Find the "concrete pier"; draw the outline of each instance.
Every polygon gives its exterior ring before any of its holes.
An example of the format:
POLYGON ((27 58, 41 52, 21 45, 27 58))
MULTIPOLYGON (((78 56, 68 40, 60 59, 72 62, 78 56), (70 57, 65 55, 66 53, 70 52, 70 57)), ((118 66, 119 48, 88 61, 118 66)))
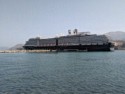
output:
POLYGON ((0 50, 0 53, 38 53, 51 52, 56 52, 56 50, 0 50))

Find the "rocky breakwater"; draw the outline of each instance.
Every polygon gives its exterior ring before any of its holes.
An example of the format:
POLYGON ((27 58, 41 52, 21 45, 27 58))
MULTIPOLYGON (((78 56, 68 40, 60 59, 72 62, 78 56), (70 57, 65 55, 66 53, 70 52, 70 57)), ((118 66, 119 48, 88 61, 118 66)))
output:
POLYGON ((51 51, 52 50, 1 50, 0 53, 36 53, 49 52, 55 52, 55 50, 51 51))

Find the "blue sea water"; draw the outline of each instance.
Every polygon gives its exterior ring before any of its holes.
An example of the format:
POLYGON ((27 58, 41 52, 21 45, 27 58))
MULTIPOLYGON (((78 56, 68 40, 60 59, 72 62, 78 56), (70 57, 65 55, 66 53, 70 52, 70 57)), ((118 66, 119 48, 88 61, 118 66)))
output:
POLYGON ((48 53, 1 53, 0 56, 0 94, 125 94, 125 51, 116 51, 112 52, 70 52, 48 53))

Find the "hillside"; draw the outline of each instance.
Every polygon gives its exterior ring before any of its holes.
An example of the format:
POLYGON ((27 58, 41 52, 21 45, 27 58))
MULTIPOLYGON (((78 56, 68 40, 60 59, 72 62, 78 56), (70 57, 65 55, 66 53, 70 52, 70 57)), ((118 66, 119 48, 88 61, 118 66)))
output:
POLYGON ((114 41, 119 40, 125 41, 125 32, 121 31, 117 31, 113 32, 109 32, 104 34, 110 39, 114 41))
POLYGON ((22 50, 23 48, 23 44, 18 44, 14 46, 8 49, 12 50, 22 50))
POLYGON ((125 49, 125 32, 119 31, 115 31, 117 32, 109 32, 104 34, 109 38, 110 42, 111 41, 114 43, 115 49, 125 49))

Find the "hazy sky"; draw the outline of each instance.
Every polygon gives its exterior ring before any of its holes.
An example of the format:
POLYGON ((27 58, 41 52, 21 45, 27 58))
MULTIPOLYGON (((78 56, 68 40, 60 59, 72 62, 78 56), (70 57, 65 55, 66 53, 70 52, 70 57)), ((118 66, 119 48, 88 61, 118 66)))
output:
POLYGON ((51 37, 62 34, 67 34, 67 30, 69 29, 74 30, 72 29, 76 28, 80 31, 90 31, 91 33, 95 33, 100 34, 111 31, 125 31, 125 0, 0 0, 0 46, 7 46, 11 47, 12 46, 19 43, 25 43, 25 41, 32 37, 36 37, 39 36, 44 38, 45 37, 51 37))

